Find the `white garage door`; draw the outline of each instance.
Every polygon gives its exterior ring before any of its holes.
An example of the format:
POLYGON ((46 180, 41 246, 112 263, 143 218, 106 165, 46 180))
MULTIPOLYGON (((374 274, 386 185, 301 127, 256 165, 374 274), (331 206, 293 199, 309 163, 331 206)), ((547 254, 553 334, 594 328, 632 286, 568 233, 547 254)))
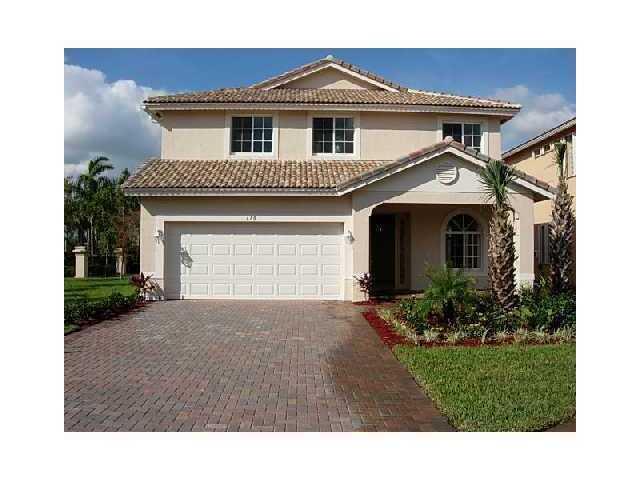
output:
POLYGON ((168 243, 165 253, 167 260, 166 269, 167 273, 166 292, 168 298, 196 299, 201 298, 277 298, 342 299, 344 237, 341 223, 173 223, 168 226, 168 243))

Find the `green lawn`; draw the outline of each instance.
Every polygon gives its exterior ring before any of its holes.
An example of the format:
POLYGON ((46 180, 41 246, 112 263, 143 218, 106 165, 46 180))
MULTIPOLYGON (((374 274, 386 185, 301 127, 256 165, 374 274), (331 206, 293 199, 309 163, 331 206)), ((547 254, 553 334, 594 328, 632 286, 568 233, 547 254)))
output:
POLYGON ((460 347, 448 347, 428 348, 408 346, 396 346, 393 351, 401 362, 405 364, 414 377, 456 428, 465 431, 533 431, 542 430, 574 417, 576 407, 576 368, 575 343, 561 345, 482 347, 478 348, 460 347))
POLYGON ((107 296, 116 291, 124 295, 131 295, 135 290, 127 277, 121 279, 118 277, 110 277, 108 278, 89 278, 85 279, 67 278, 64 279, 64 296, 65 302, 83 299, 90 300, 97 300, 107 296))

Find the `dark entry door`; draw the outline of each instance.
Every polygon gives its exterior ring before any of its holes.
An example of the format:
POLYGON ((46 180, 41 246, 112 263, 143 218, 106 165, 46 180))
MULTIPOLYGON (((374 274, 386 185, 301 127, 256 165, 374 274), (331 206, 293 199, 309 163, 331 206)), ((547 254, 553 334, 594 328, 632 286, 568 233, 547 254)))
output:
POLYGON ((395 215, 375 215, 371 217, 370 230, 370 258, 371 272, 373 277, 374 289, 378 291, 383 290, 392 290, 395 286, 395 215))

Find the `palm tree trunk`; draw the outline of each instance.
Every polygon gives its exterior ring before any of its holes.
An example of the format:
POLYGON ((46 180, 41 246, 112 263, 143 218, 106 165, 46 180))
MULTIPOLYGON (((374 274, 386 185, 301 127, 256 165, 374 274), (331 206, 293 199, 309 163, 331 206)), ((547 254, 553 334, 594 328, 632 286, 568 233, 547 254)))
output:
POLYGON ((514 237, 515 233, 511 219, 510 210, 506 208, 501 209, 495 208, 490 224, 490 245, 489 249, 490 261, 489 274, 492 294, 499 305, 508 312, 517 306, 517 292, 515 276, 515 265, 516 257, 514 237))

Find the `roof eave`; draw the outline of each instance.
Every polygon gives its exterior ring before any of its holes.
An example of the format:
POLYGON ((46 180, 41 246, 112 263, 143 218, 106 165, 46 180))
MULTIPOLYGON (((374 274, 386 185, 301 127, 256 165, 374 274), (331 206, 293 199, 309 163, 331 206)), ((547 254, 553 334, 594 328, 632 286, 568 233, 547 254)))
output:
POLYGON ((338 196, 337 188, 308 189, 294 188, 179 188, 147 187, 143 188, 127 187, 122 189, 126 196, 148 197, 161 196, 163 197, 170 196, 338 196))
POLYGON ((513 156, 523 151, 533 147, 549 138, 569 130, 576 128, 577 124, 577 117, 572 118, 548 130, 543 132, 524 142, 502 153, 502 159, 507 162, 513 156))
POLYGON ((396 104, 331 103, 224 103, 202 102, 143 102, 142 109, 154 118, 153 113, 166 111, 205 110, 294 110, 298 111, 309 110, 371 111, 419 112, 430 113, 445 113, 478 114, 502 117, 508 120, 520 112, 520 108, 481 107, 477 106, 418 105, 396 104))

